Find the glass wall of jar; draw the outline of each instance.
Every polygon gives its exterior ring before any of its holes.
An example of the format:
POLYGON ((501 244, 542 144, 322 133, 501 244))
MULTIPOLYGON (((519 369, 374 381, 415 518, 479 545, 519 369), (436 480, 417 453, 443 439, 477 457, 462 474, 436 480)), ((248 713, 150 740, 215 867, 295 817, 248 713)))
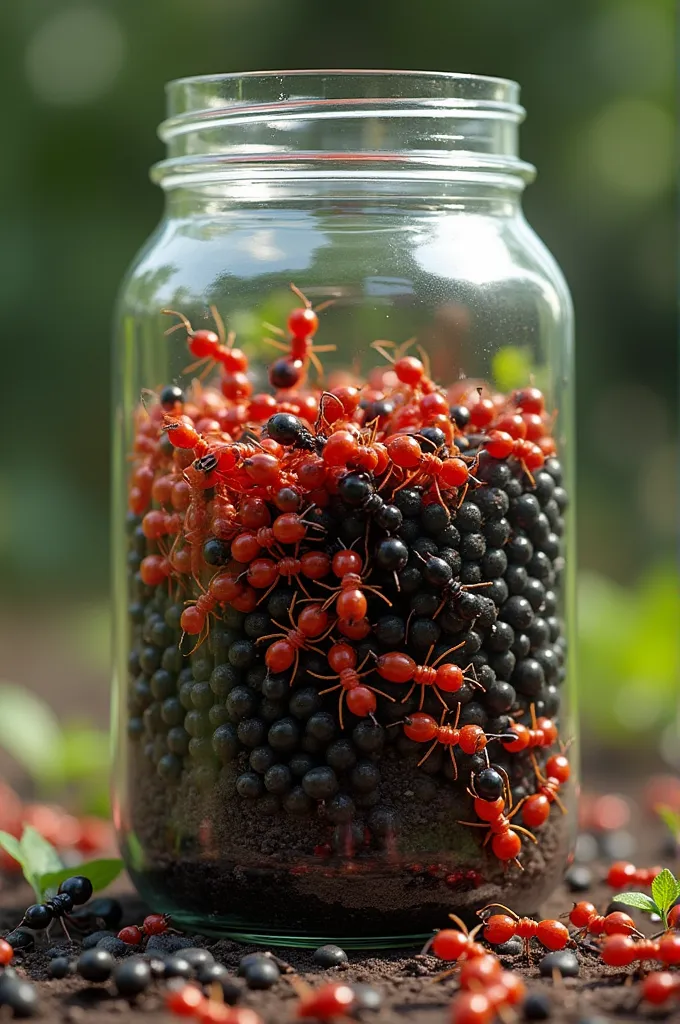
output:
POLYGON ((560 879, 574 834, 573 722, 570 711, 573 556, 572 324, 569 293, 557 265, 522 216, 521 195, 534 170, 518 158, 519 88, 507 80, 454 74, 371 72, 289 72, 185 79, 168 87, 169 115, 160 130, 168 155, 152 172, 167 197, 164 217, 123 282, 115 351, 115 467, 114 496, 116 820, 129 873, 150 904, 185 925, 269 942, 387 944, 426 935, 454 910, 467 918, 494 899, 531 913, 560 879))

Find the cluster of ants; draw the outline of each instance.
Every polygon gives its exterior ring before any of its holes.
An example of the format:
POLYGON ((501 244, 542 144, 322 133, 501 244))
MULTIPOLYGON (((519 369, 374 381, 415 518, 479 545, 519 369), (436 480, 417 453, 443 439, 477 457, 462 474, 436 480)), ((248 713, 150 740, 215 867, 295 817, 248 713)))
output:
MULTIPOLYGON (((168 333, 183 328, 194 362, 186 371, 200 373, 186 393, 174 385, 159 390, 156 401, 137 409, 128 502, 153 550, 141 560, 140 577, 149 588, 166 584, 189 596, 180 620, 184 635, 195 638, 194 651, 208 636, 212 618, 226 607, 252 613, 283 579, 297 588, 287 623, 274 623, 278 631, 259 638, 268 671, 289 674, 294 683, 302 650, 323 655, 331 672, 317 677, 329 684, 321 693, 337 691, 340 728, 345 708, 356 717, 375 716, 379 696, 394 704, 396 698, 367 680, 372 675, 404 689, 403 703, 419 688, 420 708, 399 722, 407 739, 429 746, 418 764, 423 764, 439 744, 447 749, 457 779, 456 748, 466 755, 485 754, 488 768, 470 779, 476 821, 464 824, 488 830, 485 839, 498 859, 519 865, 522 836, 537 842, 531 830, 545 823, 554 803, 564 812, 559 792, 571 773, 565 753, 546 754, 558 741, 556 722, 531 712, 531 726, 512 719, 507 733, 488 736, 480 725, 459 725, 461 702, 451 723, 446 694, 456 694, 465 683, 481 689, 472 668, 450 663, 461 642, 430 661, 433 646, 420 662, 401 650, 358 658, 356 645, 369 635, 368 598, 392 604, 384 588, 369 580, 375 570, 399 589, 399 573, 409 560, 408 546, 395 535, 403 516, 393 500, 404 487, 419 487, 424 505, 437 504, 449 512, 461 504, 469 487, 479 485, 475 472, 481 453, 499 460, 512 459, 529 480, 556 451, 543 394, 533 386, 505 395, 462 381, 444 391, 431 380, 426 354, 419 359, 383 341, 372 345, 387 362, 371 371, 365 384, 346 372, 329 379, 327 389, 308 383, 311 366, 322 376, 319 354, 335 347, 314 345, 319 312, 294 288, 304 303, 288 316, 288 342, 271 341, 285 353, 267 368, 272 392, 255 392, 247 359, 212 308, 217 330, 195 329, 183 314, 168 333), (510 754, 526 751, 532 761, 538 788, 513 807, 507 775, 490 767, 486 747, 495 740, 510 754), (366 518, 363 552, 328 537, 322 514, 335 495, 366 518), (427 691, 443 706, 440 719, 423 711, 427 691), (216 367, 220 372, 216 386, 205 386, 200 380, 216 367), (369 548, 369 530, 375 527, 381 535, 369 548), (542 749, 547 757, 541 769, 534 752, 542 749), (523 826, 511 823, 521 810, 523 826)), ((489 584, 462 584, 444 559, 424 557, 426 579, 441 592, 435 620, 445 605, 470 605, 475 622, 475 589, 489 584)))

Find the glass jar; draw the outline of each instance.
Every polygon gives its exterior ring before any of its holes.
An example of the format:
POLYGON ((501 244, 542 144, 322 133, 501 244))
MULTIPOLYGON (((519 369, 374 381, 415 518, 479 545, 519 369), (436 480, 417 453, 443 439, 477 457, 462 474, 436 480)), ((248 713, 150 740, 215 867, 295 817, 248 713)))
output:
POLYGON ((572 315, 568 291, 558 266, 522 216, 521 194, 534 169, 518 159, 519 86, 499 78, 413 72, 288 72, 190 78, 171 83, 162 135, 169 153, 152 171, 166 195, 166 215, 133 264, 122 288, 115 356, 115 467, 114 496, 116 821, 129 873, 148 903, 187 927, 268 943, 386 946, 418 941, 455 911, 470 922, 478 908, 497 900, 522 913, 534 912, 562 875, 574 835, 574 778, 564 754, 575 733, 566 693, 574 674, 567 656, 573 589, 572 315))

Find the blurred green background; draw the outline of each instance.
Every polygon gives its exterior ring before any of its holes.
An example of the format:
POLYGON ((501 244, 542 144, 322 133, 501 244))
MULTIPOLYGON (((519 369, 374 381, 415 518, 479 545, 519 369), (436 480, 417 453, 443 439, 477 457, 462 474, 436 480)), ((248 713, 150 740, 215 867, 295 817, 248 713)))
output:
POLYGON ((164 114, 163 82, 185 74, 299 67, 402 67, 487 73, 519 79, 529 117, 522 131, 522 155, 537 165, 540 175, 525 197, 528 217, 563 266, 573 291, 577 315, 581 591, 581 702, 588 736, 617 745, 631 738, 677 758, 673 717, 677 699, 678 601, 674 554, 677 519, 673 49, 673 0, 572 0, 568 5, 536 0, 423 0, 417 7, 351 0, 335 5, 302 0, 13 0, 0 12, 4 144, 0 183, 3 201, 0 300, 3 339, 3 412, 12 429, 0 449, 1 675, 47 695, 62 715, 106 716, 108 655, 109 338, 113 301, 123 270, 160 217, 162 196, 147 180, 148 167, 163 153, 154 131, 164 114))

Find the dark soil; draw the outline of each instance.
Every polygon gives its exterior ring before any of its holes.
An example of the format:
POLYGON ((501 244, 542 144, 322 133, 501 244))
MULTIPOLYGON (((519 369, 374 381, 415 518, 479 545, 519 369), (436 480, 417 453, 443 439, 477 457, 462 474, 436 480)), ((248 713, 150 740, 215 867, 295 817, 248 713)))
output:
MULTIPOLYGON (((436 983, 431 980, 443 967, 435 957, 419 955, 418 950, 397 951, 378 956, 374 953, 349 953, 350 963, 345 967, 321 972, 313 964, 311 951, 278 948, 275 952, 313 986, 335 978, 370 984, 381 990, 383 1005, 379 1012, 364 1011, 361 1020, 385 1024, 446 1024, 449 1000, 457 988, 455 978, 436 983)), ((548 994, 552 1007, 551 1020, 559 1024, 571 1024, 596 1017, 601 1021, 631 1021, 649 1019, 680 1021, 680 1005, 656 1017, 647 1008, 638 1009, 639 983, 602 966, 595 956, 579 951, 581 971, 579 978, 554 981, 540 978, 536 967, 541 954, 537 949, 530 965, 521 954, 505 958, 505 965, 526 977, 529 991, 548 994)), ((19 969, 38 983, 44 1021, 65 1021, 98 1024, 120 1017, 127 1019, 143 1012, 149 1021, 169 1019, 162 1005, 162 988, 152 990, 132 1005, 112 994, 111 986, 93 986, 76 977, 61 981, 45 980, 49 958, 39 950, 19 960, 19 969)), ((295 992, 284 975, 274 988, 266 992, 244 992, 242 1003, 258 1011, 267 1024, 277 1024, 294 1018, 295 992)), ((543 916, 560 916, 578 899, 588 899, 604 910, 614 894, 600 881, 607 865, 601 860, 590 865, 595 881, 589 892, 573 896, 564 885, 540 908, 543 916)), ((193 944, 208 947, 218 961, 235 970, 241 957, 257 947, 196 936, 193 944)), ((31 900, 26 888, 13 888, 0 895, 0 929, 16 926, 24 906, 31 900)), ((639 865, 659 862, 662 839, 659 828, 639 827, 638 847, 632 857, 639 865)), ((121 888, 126 923, 140 922, 144 909, 138 897, 121 888)), ((55 932, 53 943, 62 945, 55 932)), ((647 933, 656 926, 647 925, 647 933)))

